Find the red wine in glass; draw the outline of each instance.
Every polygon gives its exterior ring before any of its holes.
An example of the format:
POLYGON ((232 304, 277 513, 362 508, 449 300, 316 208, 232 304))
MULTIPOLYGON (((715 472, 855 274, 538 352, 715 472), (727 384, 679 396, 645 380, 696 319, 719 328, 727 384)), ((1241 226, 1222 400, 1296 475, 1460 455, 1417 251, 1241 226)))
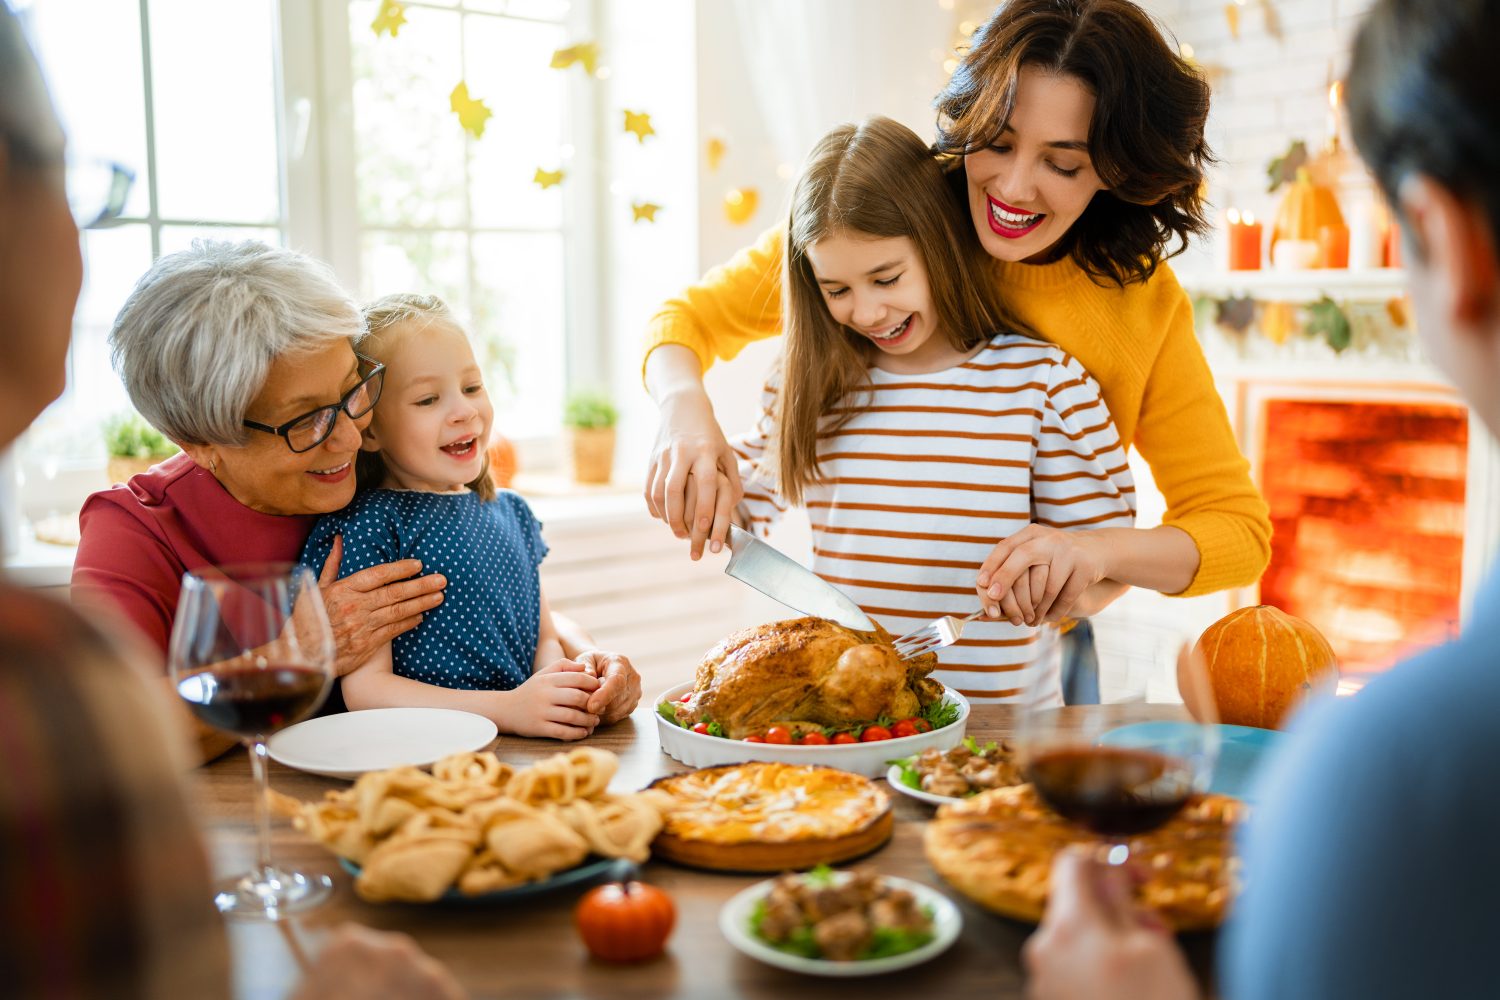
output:
POLYGON ((301 665, 272 663, 264 666, 237 667, 204 671, 184 677, 177 684, 178 692, 195 716, 207 725, 249 739, 274 733, 303 719, 313 711, 321 700, 327 679, 325 672, 301 665))
POLYGON ((1185 804, 1194 791, 1194 769, 1184 760, 1153 751, 1102 746, 1073 746, 1044 751, 1030 760, 1025 772, 1040 797, 1058 814, 1104 837, 1122 837, 1148 832, 1169 821, 1185 804))

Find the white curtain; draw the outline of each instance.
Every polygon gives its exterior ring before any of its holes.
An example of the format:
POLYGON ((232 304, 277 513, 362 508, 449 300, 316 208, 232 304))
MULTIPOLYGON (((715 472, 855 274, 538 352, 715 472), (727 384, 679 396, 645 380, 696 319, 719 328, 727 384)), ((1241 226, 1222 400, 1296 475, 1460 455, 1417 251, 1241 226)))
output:
POLYGON ((941 63, 952 55, 957 16, 931 0, 732 0, 749 71, 747 82, 782 162, 800 165, 811 146, 833 126, 879 113, 903 122, 927 142, 933 138, 935 117, 931 101, 948 77, 941 63))

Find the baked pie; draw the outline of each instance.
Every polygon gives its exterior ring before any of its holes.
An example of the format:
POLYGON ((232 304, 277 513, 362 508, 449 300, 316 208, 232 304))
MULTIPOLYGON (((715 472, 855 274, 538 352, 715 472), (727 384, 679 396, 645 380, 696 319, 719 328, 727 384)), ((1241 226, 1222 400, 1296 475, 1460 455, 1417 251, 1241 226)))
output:
MULTIPOLYGON (((924 834, 925 853, 936 871, 959 891, 995 913, 1034 923, 1040 920, 1046 904, 1050 871, 1055 853, 1072 844, 1097 845, 1100 840, 1056 814, 1041 801, 1030 784, 991 790, 940 808, 924 834)), ((1245 815, 1245 804, 1224 795, 1194 796, 1178 815, 1157 830, 1128 839, 1132 862, 1148 874, 1136 897, 1176 931, 1208 929, 1220 925, 1234 892, 1236 868, 1232 847, 1233 827, 1245 815)))
POLYGON ((651 847, 653 856, 696 867, 734 871, 784 871, 840 862, 869 853, 889 840, 893 825, 890 800, 886 793, 865 777, 828 767, 767 762, 752 762, 704 769, 659 779, 650 787, 671 797, 663 828, 651 847))

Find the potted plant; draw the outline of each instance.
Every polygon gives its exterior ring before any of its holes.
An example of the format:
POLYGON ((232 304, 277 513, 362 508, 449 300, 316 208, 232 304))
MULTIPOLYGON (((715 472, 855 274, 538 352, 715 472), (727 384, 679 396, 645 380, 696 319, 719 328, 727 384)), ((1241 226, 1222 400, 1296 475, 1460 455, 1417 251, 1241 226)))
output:
POLYGON ((104 432, 108 461, 107 470, 111 483, 122 483, 178 452, 178 447, 134 412, 115 416, 105 423, 104 432))
POLYGON ((607 396, 599 392, 583 391, 572 394, 565 403, 564 423, 570 430, 575 480, 580 483, 605 484, 611 480, 615 440, 615 427, 618 417, 617 411, 607 396))

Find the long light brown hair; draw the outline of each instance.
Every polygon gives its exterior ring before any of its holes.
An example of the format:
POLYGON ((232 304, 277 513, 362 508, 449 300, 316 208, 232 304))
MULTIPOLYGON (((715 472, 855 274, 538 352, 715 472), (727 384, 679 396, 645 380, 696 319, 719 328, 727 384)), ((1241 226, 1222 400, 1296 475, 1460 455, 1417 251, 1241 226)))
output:
MULTIPOLYGON (((365 306, 363 310, 367 331, 356 343, 358 353, 387 364, 398 331, 409 323, 424 325, 434 322, 445 322, 462 332, 462 327, 444 301, 436 296, 413 293, 398 293, 385 296, 365 306)), ((360 489, 377 487, 386 479, 387 469, 380 453, 361 450, 356 461, 356 481, 360 489)), ((493 500, 497 492, 489 474, 489 458, 486 450, 479 477, 465 485, 485 501, 493 500)), ((487 442, 479 442, 479 447, 487 449, 487 442)))
POLYGON ((834 321, 807 255, 808 246, 835 234, 867 239, 909 238, 928 279, 937 333, 959 350, 970 350, 999 331, 1020 328, 1001 305, 985 255, 964 207, 954 201, 937 160, 913 131, 886 117, 871 117, 859 125, 847 124, 830 131, 813 149, 793 192, 786 240, 783 378, 776 407, 777 427, 774 451, 780 493, 791 503, 800 503, 806 489, 821 480, 816 453, 819 435, 839 428, 867 396, 872 347, 865 338, 834 321), (849 409, 825 423, 822 419, 841 403, 849 409))

